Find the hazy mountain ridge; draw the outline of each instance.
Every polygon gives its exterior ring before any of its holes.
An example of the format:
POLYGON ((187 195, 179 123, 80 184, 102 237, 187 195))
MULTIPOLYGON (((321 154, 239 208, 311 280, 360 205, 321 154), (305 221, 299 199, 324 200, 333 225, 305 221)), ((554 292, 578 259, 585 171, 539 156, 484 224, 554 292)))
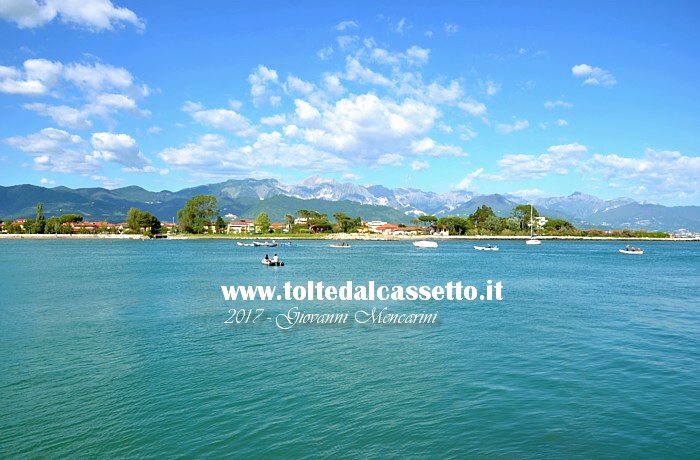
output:
MULTIPOLYGON (((443 193, 428 192, 413 188, 401 188, 391 189, 381 185, 364 186, 313 177, 297 185, 286 185, 275 179, 250 179, 234 180, 188 188, 175 192, 167 191, 151 192, 135 185, 116 189, 92 188, 71 189, 63 186, 47 188, 30 185, 0 187, 0 218, 34 217, 36 210, 36 203, 43 202, 46 216, 68 213, 80 213, 88 220, 124 221, 130 206, 151 212, 163 221, 172 221, 188 199, 200 193, 217 196, 222 215, 233 214, 240 218, 253 218, 264 209, 274 221, 281 221, 286 213, 294 214, 300 209, 311 209, 326 213, 342 212, 368 220, 379 219, 393 222, 408 223, 418 215, 427 214, 441 216, 450 215, 467 216, 483 205, 491 207, 498 216, 509 216, 516 205, 529 203, 526 198, 499 194, 483 195, 468 191, 454 191, 443 193)), ((533 199, 533 204, 541 215, 568 220, 580 227, 621 228, 673 231, 682 229, 700 233, 700 206, 686 206, 670 207, 656 204, 642 203, 623 197, 611 200, 604 200, 589 194, 577 192, 567 196, 533 199)))

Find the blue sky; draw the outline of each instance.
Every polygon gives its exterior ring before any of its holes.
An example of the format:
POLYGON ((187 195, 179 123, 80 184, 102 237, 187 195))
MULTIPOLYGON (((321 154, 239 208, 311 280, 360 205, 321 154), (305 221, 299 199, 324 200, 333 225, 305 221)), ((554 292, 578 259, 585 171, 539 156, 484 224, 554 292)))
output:
POLYGON ((437 192, 462 189, 484 193, 513 193, 524 197, 561 196, 580 191, 608 199, 623 196, 670 205, 700 205, 700 1, 570 1, 459 1, 405 2, 247 1, 0 0, 0 185, 30 184, 52 186, 116 188, 135 184, 150 190, 173 190, 235 178, 275 178, 289 184, 323 180, 415 188, 437 192))

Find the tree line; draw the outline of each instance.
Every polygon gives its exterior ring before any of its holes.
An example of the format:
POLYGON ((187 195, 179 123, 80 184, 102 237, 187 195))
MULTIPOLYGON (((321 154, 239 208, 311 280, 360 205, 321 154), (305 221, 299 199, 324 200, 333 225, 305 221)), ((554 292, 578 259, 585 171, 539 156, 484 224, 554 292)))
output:
MULTIPOLYGON (((412 222, 425 233, 445 232, 451 235, 464 235, 471 236, 482 235, 505 236, 528 235, 540 216, 536 208, 529 204, 515 206, 508 217, 499 217, 488 205, 482 205, 467 217, 453 216, 438 217, 433 215, 421 215, 412 222)), ((220 216, 216 197, 211 195, 198 195, 186 201, 185 206, 177 212, 178 223, 177 230, 184 233, 196 234, 211 233, 223 233, 227 231, 228 223, 220 216)), ((328 215, 312 210, 302 209, 297 211, 297 216, 286 214, 284 220, 284 232, 294 234, 342 232, 355 233, 362 225, 361 217, 352 217, 343 212, 333 213, 335 223, 331 222, 328 215)), ((35 218, 25 220, 23 227, 12 222, 1 222, 6 233, 66 234, 73 233, 73 225, 84 220, 78 213, 44 218, 42 203, 38 203, 35 218)), ((578 229, 571 223, 563 219, 548 218, 542 227, 533 228, 532 232, 552 236, 602 236, 625 237, 668 237, 667 233, 624 229, 612 231, 593 229, 578 229)), ((159 220, 149 212, 131 207, 127 214, 127 231, 152 236, 165 231, 159 220)), ((257 233, 267 234, 273 231, 268 214, 262 211, 253 222, 257 233)))

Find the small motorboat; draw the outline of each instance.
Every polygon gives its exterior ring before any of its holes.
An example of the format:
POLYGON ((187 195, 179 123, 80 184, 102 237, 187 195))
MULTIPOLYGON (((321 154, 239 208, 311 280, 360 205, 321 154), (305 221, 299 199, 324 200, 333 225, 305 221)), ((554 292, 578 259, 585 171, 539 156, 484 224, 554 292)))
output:
POLYGON ((428 241, 422 240, 424 241, 417 241, 413 242, 413 246, 420 248, 436 248, 438 247, 438 243, 434 241, 428 241))
POLYGON ((638 248, 632 248, 628 249, 619 249, 619 252, 623 254, 627 254, 640 255, 644 254, 644 251, 642 249, 638 248))
POLYGON ((279 261, 275 261, 271 259, 267 258, 263 258, 261 262, 262 262, 263 265, 272 266, 284 266, 284 262, 277 260, 279 261))
POLYGON ((238 241, 237 244, 238 246, 251 247, 255 246, 254 243, 246 243, 238 241))
POLYGON ((497 251, 500 249, 496 246, 487 245, 485 246, 479 246, 475 245, 474 248, 475 250, 488 251, 497 251))
POLYGON ((339 243, 330 244, 329 246, 333 248, 349 248, 352 246, 347 243, 343 242, 338 244, 339 243))

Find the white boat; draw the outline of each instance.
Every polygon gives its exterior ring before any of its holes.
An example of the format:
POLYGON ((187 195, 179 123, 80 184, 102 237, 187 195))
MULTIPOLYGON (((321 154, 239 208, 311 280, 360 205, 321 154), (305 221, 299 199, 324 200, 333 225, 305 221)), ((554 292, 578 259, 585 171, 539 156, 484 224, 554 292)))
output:
POLYGON ((252 243, 246 243, 238 241, 237 244, 239 246, 251 247, 256 246, 252 243))
POLYGON ((328 246, 335 248, 349 248, 352 246, 344 242, 343 243, 337 244, 331 244, 328 246))
POLYGON ((531 213, 530 220, 530 239, 526 240, 526 244, 529 245, 540 245, 541 241, 534 235, 533 230, 534 226, 533 219, 533 207, 531 203, 530 206, 531 213))
POLYGON ((619 249, 619 252, 623 254, 627 254, 640 255, 644 254, 644 251, 641 249, 619 249))
POLYGON ((416 241, 412 243, 415 247, 424 248, 434 248, 438 247, 438 243, 434 241, 416 241))
POLYGON ((487 245, 485 246, 479 246, 475 245, 474 248, 475 250, 488 251, 497 251, 500 249, 496 246, 487 245))
POLYGON ((277 260, 279 261, 275 261, 271 259, 267 258, 263 258, 260 262, 264 265, 271 266, 284 266, 284 262, 277 260))

